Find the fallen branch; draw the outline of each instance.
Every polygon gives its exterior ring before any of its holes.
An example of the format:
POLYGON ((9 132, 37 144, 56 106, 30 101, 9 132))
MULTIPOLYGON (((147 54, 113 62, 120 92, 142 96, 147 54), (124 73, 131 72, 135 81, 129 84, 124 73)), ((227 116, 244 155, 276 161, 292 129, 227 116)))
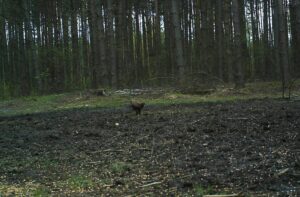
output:
POLYGON ((245 117, 242 117, 238 118, 226 118, 229 120, 247 120, 249 119, 245 117))
POLYGON ((203 121, 203 118, 196 120, 190 123, 191 124, 193 124, 203 121))
POLYGON ((137 148, 136 150, 151 151, 153 149, 145 148, 137 148))
POLYGON ((285 168, 287 169, 280 170, 277 174, 276 176, 280 176, 283 175, 289 171, 289 168, 285 168))
POLYGON ((87 163, 91 164, 98 164, 104 162, 102 161, 94 161, 90 162, 87 163))
POLYGON ((120 150, 107 149, 100 152, 124 152, 126 150, 122 150, 118 149, 120 150))
POLYGON ((205 195, 202 197, 238 197, 242 195, 239 194, 231 194, 227 195, 205 195))
POLYGON ((89 153, 94 154, 109 152, 125 152, 125 150, 119 150, 108 149, 104 150, 100 150, 92 152, 89 153))
POLYGON ((147 187, 160 184, 163 182, 153 182, 145 185, 139 186, 142 187, 147 187))

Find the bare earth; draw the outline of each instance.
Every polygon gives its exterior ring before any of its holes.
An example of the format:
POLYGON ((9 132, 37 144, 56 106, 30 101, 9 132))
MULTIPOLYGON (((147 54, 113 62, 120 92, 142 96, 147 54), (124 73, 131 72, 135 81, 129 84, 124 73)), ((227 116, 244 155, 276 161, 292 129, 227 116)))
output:
MULTIPOLYGON (((89 196, 97 196, 101 194, 109 196, 124 196, 128 195, 139 196, 171 196, 196 195, 199 188, 211 188, 212 193, 240 193, 255 196, 267 195, 276 196, 296 196, 300 194, 300 101, 291 102, 280 100, 256 100, 220 103, 210 103, 186 105, 175 105, 166 107, 152 106, 146 106, 140 118, 126 108, 118 109, 86 109, 12 117, 0 117, 0 185, 23 187, 31 183, 45 189, 51 195, 89 196)), ((7 195, 15 195, 19 191, 6 189, 1 192, 7 195)))

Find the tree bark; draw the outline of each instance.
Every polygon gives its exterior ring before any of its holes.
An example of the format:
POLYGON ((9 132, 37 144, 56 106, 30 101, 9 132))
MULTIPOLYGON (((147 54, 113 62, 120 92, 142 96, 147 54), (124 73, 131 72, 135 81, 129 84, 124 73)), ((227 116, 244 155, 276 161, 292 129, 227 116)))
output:
POLYGON ((112 87, 117 87, 117 70, 116 49, 116 45, 114 32, 113 27, 114 12, 113 9, 112 0, 107 0, 107 33, 109 45, 108 44, 109 64, 111 66, 110 71, 111 79, 111 83, 112 87))
MULTIPOLYGON (((0 50, 1 48, 0 55, 0 91, 1 89, 0 97, 5 97, 7 93, 6 90, 7 83, 6 79, 7 71, 6 66, 7 68, 7 46, 6 39, 7 41, 6 34, 5 21, 3 17, 0 17, 0 50)), ((2 14, 2 8, 0 11, 0 14, 2 14)))
POLYGON ((73 88, 78 89, 78 87, 80 84, 80 63, 79 58, 80 58, 78 38, 78 32, 77 13, 77 1, 75 0, 71 0, 71 28, 72 46, 72 80, 73 88))
POLYGON ((281 68, 282 86, 282 96, 285 97, 285 89, 287 88, 289 80, 289 71, 288 52, 287 35, 286 23, 284 22, 286 21, 285 8, 283 2, 283 0, 276 0, 277 2, 278 15, 279 27, 279 50, 280 64, 281 68))
POLYGON ((228 82, 233 82, 233 63, 232 59, 233 53, 232 45, 233 39, 232 25, 231 16, 231 0, 225 0, 224 11, 224 51, 225 75, 225 81, 228 82))
POLYGON ((245 87, 243 86, 245 85, 244 78, 243 68, 242 55, 242 39, 241 35, 240 16, 241 18, 240 14, 239 9, 240 11, 240 5, 238 1, 239 0, 232 0, 232 11, 233 15, 234 33, 234 41, 236 57, 235 62, 235 70, 236 68, 235 75, 235 84, 237 88, 245 87))
POLYGON ((223 50, 224 52, 223 45, 223 34, 224 34, 223 30, 223 26, 222 19, 223 15, 222 14, 223 0, 216 0, 216 33, 217 51, 217 77, 218 75, 219 79, 223 79, 223 50))
POLYGON ((295 74, 295 75, 299 77, 300 75, 300 57, 298 54, 300 50, 300 0, 292 0, 291 5, 291 26, 292 40, 293 58, 293 63, 295 74))
POLYGON ((183 53, 183 47, 182 43, 183 43, 182 39, 180 23, 178 9, 179 9, 177 0, 171 0, 171 6, 172 20, 172 24, 174 29, 174 33, 175 39, 174 37, 175 42, 175 46, 176 62, 178 70, 179 84, 180 85, 184 85, 184 79, 185 81, 184 75, 185 65, 183 53))
POLYGON ((135 84, 133 85, 141 85, 143 84, 142 80, 144 80, 141 78, 143 70, 144 64, 143 66, 142 49, 142 40, 140 26, 140 7, 138 2, 136 2, 134 8, 135 16, 134 14, 135 20, 135 32, 136 36, 135 41, 135 84))

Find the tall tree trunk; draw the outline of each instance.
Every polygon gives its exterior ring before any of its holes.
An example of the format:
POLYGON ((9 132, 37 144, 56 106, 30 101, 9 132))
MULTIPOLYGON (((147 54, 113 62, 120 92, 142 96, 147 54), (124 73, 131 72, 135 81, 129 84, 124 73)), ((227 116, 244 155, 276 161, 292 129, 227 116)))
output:
POLYGON ((259 22, 258 24, 259 19, 255 16, 257 16, 257 9, 256 9, 258 5, 256 4, 257 2, 257 0, 251 0, 250 3, 250 8, 251 24, 252 36, 253 42, 252 40, 253 48, 253 66, 255 73, 253 73, 252 77, 260 77, 261 71, 261 66, 259 60, 259 32, 258 28, 259 22))
POLYGON ((42 85, 41 74, 41 68, 42 70, 41 63, 41 58, 42 40, 42 35, 41 31, 42 27, 41 26, 41 22, 39 18, 41 15, 40 11, 38 11, 36 15, 36 35, 36 48, 37 48, 34 54, 35 54, 35 73, 34 78, 36 79, 35 84, 36 82, 36 89, 39 93, 42 92, 43 84, 42 85))
POLYGON ((107 0, 107 17, 107 27, 108 45, 109 53, 108 51, 110 61, 108 62, 111 68, 110 67, 111 83, 112 87, 117 87, 117 71, 116 48, 115 36, 114 33, 113 26, 114 12, 112 2, 114 0, 107 0))
POLYGON ((196 71, 199 71, 201 67, 201 59, 202 53, 200 52, 201 50, 201 41, 202 43, 201 34, 200 24, 201 19, 200 6, 200 0, 192 0, 194 1, 193 3, 194 7, 193 8, 195 13, 194 22, 195 39, 194 44, 194 60, 196 69, 194 69, 194 73, 196 71))
MULTIPOLYGON (((5 21, 3 17, 0 17, 0 56, 0 92, 0 97, 3 96, 7 96, 8 93, 6 89, 7 83, 6 77, 7 73, 7 68, 8 64, 7 57, 7 39, 6 34, 5 21)), ((3 12, 3 11, 0 7, 0 14, 4 13, 3 12)), ((3 2, 1 1, 0 1, 1 3, 3 2)))
POLYGON ((89 22, 91 46, 91 78, 92 88, 97 88, 98 84, 105 86, 109 85, 108 78, 108 74, 106 64, 105 41, 104 31, 103 27, 103 23, 102 6, 96 4, 96 1, 89 1, 88 4, 89 22))
POLYGON ((209 0, 201 0, 200 3, 201 19, 200 24, 201 22, 201 34, 200 36, 202 39, 200 47, 200 54, 201 52, 200 59, 200 66, 201 64, 200 70, 208 73, 209 71, 209 64, 208 60, 209 56, 209 49, 208 51, 209 43, 209 32, 208 15, 208 11, 207 9, 208 5, 208 1, 211 1, 209 0))
POLYGON ((144 81, 148 75, 149 71, 149 69, 148 71, 149 65, 148 46, 147 34, 148 34, 146 22, 146 15, 145 10, 143 10, 141 15, 142 23, 142 49, 141 47, 142 53, 142 59, 143 71, 141 73, 141 77, 144 81))
POLYGON ((106 52, 106 46, 105 44, 107 39, 105 35, 104 24, 104 15, 101 13, 103 13, 102 4, 99 5, 97 9, 98 14, 97 15, 96 25, 99 32, 96 34, 97 38, 98 41, 95 43, 93 43, 99 47, 96 55, 99 60, 97 60, 99 63, 98 71, 98 75, 97 77, 99 81, 100 84, 104 86, 108 86, 111 85, 111 82, 109 78, 108 64, 107 61, 108 59, 107 54, 110 54, 106 52), (100 56, 98 55, 100 52, 100 56))
MULTIPOLYGON (((242 71, 244 74, 245 75, 247 69, 248 71, 250 67, 250 58, 248 46, 247 37, 247 24, 248 24, 246 19, 245 6, 245 0, 241 0, 240 2, 239 0, 240 8, 239 6, 240 18, 241 36, 242 55, 242 60, 244 63, 243 69, 242 71)), ((244 76, 245 79, 246 76, 244 76)))
POLYGON ((279 19, 278 21, 279 13, 278 4, 277 0, 272 0, 273 14, 273 24, 274 42, 274 62, 276 73, 276 77, 278 80, 278 77, 281 78, 280 72, 281 72, 279 51, 279 19))
POLYGON ((232 43, 233 41, 232 36, 233 38, 231 15, 231 0, 225 0, 224 11, 224 48, 225 52, 224 56, 225 70, 225 81, 229 82, 233 82, 233 63, 232 58, 233 54, 232 43))
POLYGON ((185 69, 185 63, 183 53, 183 47, 182 42, 183 44, 182 38, 180 24, 178 9, 179 9, 177 0, 171 0, 171 4, 172 20, 172 24, 174 29, 174 33, 175 39, 174 37, 175 42, 175 46, 176 62, 178 70, 179 84, 180 85, 184 85, 185 75, 184 71, 185 69))
POLYGON ((238 1, 239 0, 232 0, 232 11, 233 15, 234 33, 234 40, 236 57, 235 62, 235 70, 236 68, 235 75, 235 84, 237 88, 240 88, 245 86, 243 68, 242 53, 242 38, 241 34, 240 15, 240 5, 238 1))
POLYGON ((69 16, 68 14, 69 8, 66 1, 63 1, 62 21, 63 39, 63 60, 64 58, 63 64, 64 64, 63 68, 64 72, 64 83, 68 90, 69 87, 70 89, 71 81, 71 71, 70 52, 70 48, 69 29, 69 23, 68 25, 69 20, 69 16))
POLYGON ((98 43, 99 41, 98 37, 99 31, 97 24, 97 14, 95 1, 89 1, 88 3, 89 23, 90 32, 91 52, 91 68, 90 72, 91 86, 93 88, 97 88, 98 83, 97 74, 97 68, 100 68, 100 62, 98 57, 99 57, 97 53, 99 53, 98 43))
POLYGON ((52 0, 52 4, 53 14, 52 15, 53 19, 52 19, 54 35, 54 43, 53 60, 54 64, 53 75, 54 73, 53 79, 53 83, 54 91, 57 91, 62 92, 63 90, 63 78, 61 78, 61 73, 63 72, 61 69, 61 61, 62 61, 60 53, 62 53, 63 52, 61 48, 62 48, 60 28, 61 27, 60 12, 60 8, 57 2, 57 0, 53 1, 52 0))
POLYGON ((86 1, 82 1, 81 4, 81 27, 82 45, 82 60, 83 64, 82 67, 82 79, 84 82, 83 84, 85 85, 84 88, 91 84, 87 84, 90 67, 89 54, 89 36, 88 32, 87 13, 87 3, 86 1))
MULTIPOLYGON (((163 7, 164 17, 164 26, 165 30, 164 35, 165 39, 164 40, 164 53, 166 54, 164 57, 165 60, 164 63, 166 66, 166 70, 165 74, 173 80, 171 80, 167 81, 170 83, 174 82, 175 78, 175 56, 173 48, 174 48, 174 41, 171 36, 174 34, 174 31, 172 27, 172 18, 170 10, 171 5, 171 1, 164 1, 163 7)), ((163 70, 161 67, 160 71, 163 70)))
POLYGON ((223 1, 221 0, 216 0, 216 33, 217 51, 217 67, 216 72, 217 70, 217 76, 220 78, 218 79, 223 79, 223 50, 224 52, 223 45, 223 32, 222 13, 223 1))
POLYGON ((295 74, 299 77, 300 75, 300 57, 298 54, 300 50, 300 0, 292 0, 291 7, 291 21, 292 37, 293 61, 295 74))
POLYGON ((117 10, 115 26, 116 26, 116 34, 115 38, 116 42, 116 51, 117 67, 117 71, 118 87, 123 86, 123 87, 127 85, 125 81, 126 75, 126 68, 128 65, 126 61, 125 62, 126 56, 125 58, 126 34, 126 24, 125 26, 126 18, 125 12, 126 6, 125 1, 118 1, 116 6, 117 10))
POLYGON ((269 16, 270 4, 270 0, 265 0, 263 6, 264 6, 263 10, 264 8, 263 27, 264 25, 263 32, 263 55, 264 53, 263 65, 264 69, 262 74, 263 78, 268 79, 270 79, 270 76, 268 72, 269 71, 273 68, 271 68, 268 66, 272 63, 269 62, 270 55, 269 38, 269 16))
MULTIPOLYGON (((134 39, 133 20, 133 16, 131 12, 128 12, 126 15, 127 20, 126 21, 126 32, 128 36, 128 39, 126 39, 126 52, 125 57, 126 55, 126 61, 128 65, 127 74, 127 80, 129 85, 131 85, 135 83, 137 77, 136 74, 136 62, 134 50, 135 46, 134 43, 134 39)), ((132 9, 132 5, 130 2, 126 1, 126 5, 127 9, 132 9)), ((124 39, 126 38, 124 35, 124 39)))
POLYGON ((282 96, 285 97, 285 90, 287 87, 289 80, 289 69, 288 54, 288 50, 287 35, 286 22, 285 24, 286 19, 284 3, 283 0, 276 0, 277 4, 278 13, 279 29, 279 42, 278 40, 279 46, 279 53, 281 70, 282 84, 282 96))
MULTIPOLYGON (((156 12, 155 21, 155 33, 154 37, 155 43, 154 41, 155 55, 155 62, 156 68, 155 66, 156 73, 156 77, 159 77, 160 73, 161 61, 161 32, 160 9, 160 5, 161 5, 159 0, 155 0, 155 14, 156 12)), ((163 73, 165 73, 164 71, 163 73)))
POLYGON ((146 64, 144 65, 146 66, 145 79, 149 82, 147 83, 151 82, 148 80, 153 78, 153 62, 151 57, 152 57, 154 45, 153 42, 153 27, 151 19, 151 6, 150 2, 146 2, 145 11, 145 17, 146 39, 146 43, 144 46, 144 50, 146 51, 145 55, 145 60, 146 64))
POLYGON ((77 11, 78 5, 76 0, 71 0, 71 28, 72 46, 72 84, 75 86, 72 88, 78 89, 79 87, 77 86, 82 85, 78 82, 80 82, 80 58, 79 47, 78 28, 77 11))
POLYGON ((143 68, 144 68, 142 56, 142 42, 140 26, 140 7, 138 2, 135 2, 135 7, 134 5, 135 13, 135 32, 136 36, 135 45, 135 60, 136 58, 135 64, 136 62, 135 69, 135 79, 136 77, 135 85, 141 85, 143 84, 141 76, 142 76, 143 68))

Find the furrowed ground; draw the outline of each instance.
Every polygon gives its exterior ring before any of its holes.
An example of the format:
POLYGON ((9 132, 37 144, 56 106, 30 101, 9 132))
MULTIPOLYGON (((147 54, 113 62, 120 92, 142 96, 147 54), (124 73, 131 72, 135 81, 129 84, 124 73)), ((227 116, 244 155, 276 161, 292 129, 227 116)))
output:
MULTIPOLYGON (((290 101, 274 98, 226 99, 222 101, 206 102, 213 99, 203 97, 169 94, 150 99, 149 96, 140 96, 139 100, 146 100, 146 106, 141 116, 136 116, 125 105, 129 98, 117 97, 118 109, 110 106, 105 108, 95 107, 91 103, 98 99, 105 99, 109 104, 110 98, 80 98, 80 107, 85 106, 87 108, 62 109, 57 105, 50 111, 35 113, 29 113, 19 100, 10 103, 4 101, 0 104, 2 113, 0 120, 0 196, 30 195, 35 196, 60 195, 79 196, 97 196, 101 195, 114 196, 199 196, 207 194, 226 194, 238 193, 248 196, 300 196, 300 135, 300 101, 294 99, 290 101), (28 114, 13 113, 13 107, 28 114)), ((39 103, 41 98, 34 98, 32 102, 39 103)))

